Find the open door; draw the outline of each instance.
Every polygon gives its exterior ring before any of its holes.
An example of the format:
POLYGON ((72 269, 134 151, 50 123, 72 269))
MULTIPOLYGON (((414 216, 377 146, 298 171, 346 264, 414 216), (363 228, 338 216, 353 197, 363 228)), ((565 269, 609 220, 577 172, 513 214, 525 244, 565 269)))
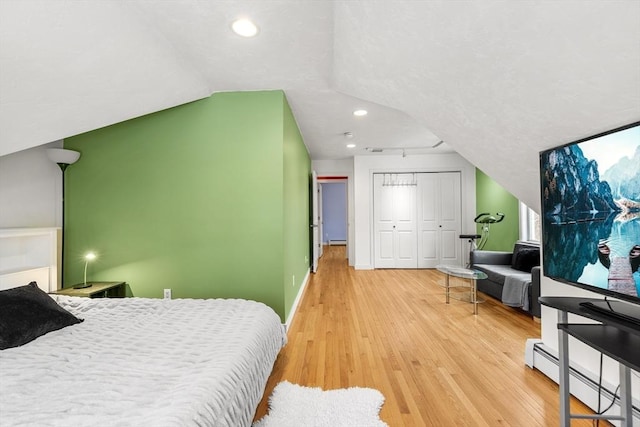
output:
POLYGON ((320 258, 322 249, 321 245, 320 216, 319 202, 320 198, 318 181, 316 172, 312 171, 311 199, 312 201, 312 222, 310 226, 312 229, 312 261, 311 270, 314 274, 317 271, 319 258, 320 258))

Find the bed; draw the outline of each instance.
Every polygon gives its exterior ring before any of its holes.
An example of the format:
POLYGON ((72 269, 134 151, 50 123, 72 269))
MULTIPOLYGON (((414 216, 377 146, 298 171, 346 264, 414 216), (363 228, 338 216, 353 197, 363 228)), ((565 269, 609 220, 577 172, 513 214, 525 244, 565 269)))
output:
POLYGON ((137 298, 111 299, 92 299, 51 295, 52 299, 63 309, 83 321, 45 334, 23 345, 0 350, 0 425, 77 426, 190 426, 250 426, 275 360, 287 339, 279 318, 272 309, 261 303, 239 299, 169 300, 137 298))

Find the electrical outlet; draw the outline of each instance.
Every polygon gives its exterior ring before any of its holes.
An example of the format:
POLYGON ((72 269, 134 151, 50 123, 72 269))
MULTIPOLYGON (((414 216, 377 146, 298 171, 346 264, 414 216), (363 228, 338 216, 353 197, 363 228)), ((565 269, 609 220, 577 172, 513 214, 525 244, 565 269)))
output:
POLYGON ((172 293, 171 289, 164 289, 164 299, 171 299, 172 297, 172 293))

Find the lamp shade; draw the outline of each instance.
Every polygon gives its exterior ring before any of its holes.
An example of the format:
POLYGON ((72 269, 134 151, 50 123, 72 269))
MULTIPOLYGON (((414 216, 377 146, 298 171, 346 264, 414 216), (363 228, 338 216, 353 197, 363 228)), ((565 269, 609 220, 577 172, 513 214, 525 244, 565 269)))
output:
POLYGON ((63 164, 67 165, 75 163, 80 157, 80 152, 75 151, 73 150, 57 148, 52 148, 46 150, 49 159, 58 164, 63 164))

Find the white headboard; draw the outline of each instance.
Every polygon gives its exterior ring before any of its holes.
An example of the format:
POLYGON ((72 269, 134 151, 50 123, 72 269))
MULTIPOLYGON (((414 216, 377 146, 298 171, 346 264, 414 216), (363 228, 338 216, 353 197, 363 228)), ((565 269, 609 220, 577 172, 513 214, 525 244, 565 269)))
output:
POLYGON ((13 228, 11 229, 0 229, 0 290, 7 289, 27 284, 32 281, 36 281, 39 287, 46 292, 51 292, 59 289, 61 283, 60 272, 61 228, 13 228))

